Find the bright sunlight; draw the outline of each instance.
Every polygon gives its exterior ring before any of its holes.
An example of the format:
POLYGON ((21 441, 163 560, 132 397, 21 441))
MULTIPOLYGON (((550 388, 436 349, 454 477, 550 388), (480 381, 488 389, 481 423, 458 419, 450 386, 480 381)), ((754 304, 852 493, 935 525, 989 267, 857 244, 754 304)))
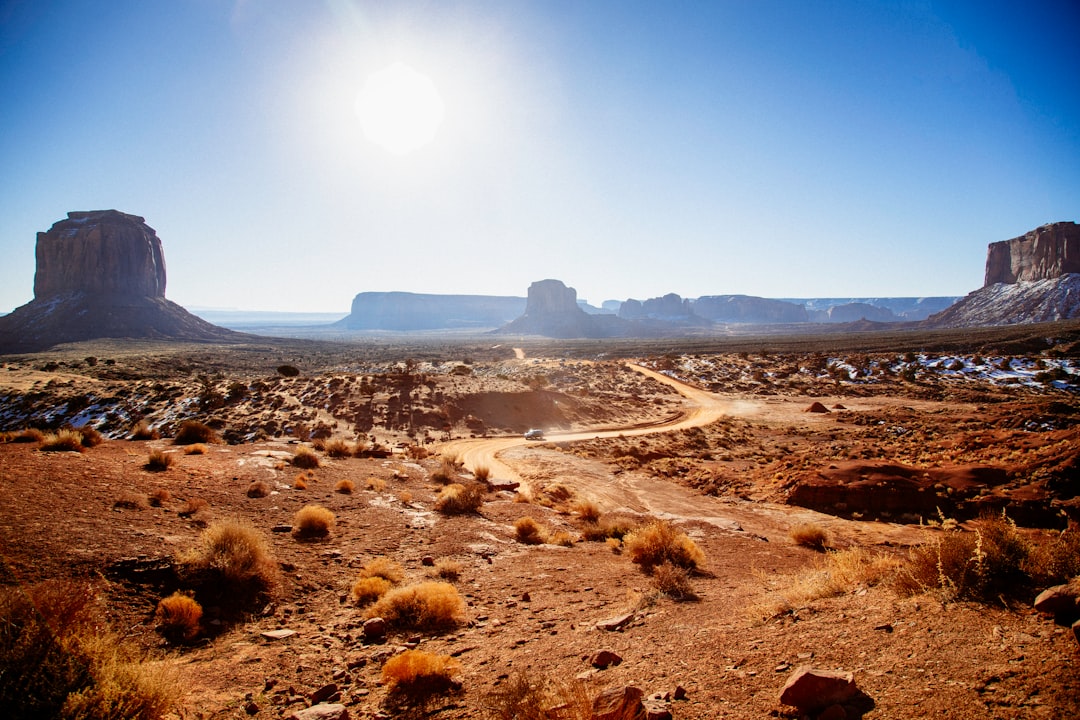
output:
POLYGON ((370 74, 356 101, 356 110, 365 136, 372 142, 395 154, 405 155, 431 142, 444 118, 444 102, 429 77, 400 62, 370 74))

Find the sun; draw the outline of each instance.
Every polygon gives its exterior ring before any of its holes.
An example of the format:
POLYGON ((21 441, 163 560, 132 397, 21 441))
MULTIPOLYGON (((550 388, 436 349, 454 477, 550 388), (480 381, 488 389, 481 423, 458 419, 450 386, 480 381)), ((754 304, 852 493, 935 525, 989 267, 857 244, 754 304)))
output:
POLYGON ((433 140, 443 120, 445 112, 443 100, 429 77, 399 61, 389 66, 370 74, 356 101, 356 110, 363 131, 367 139, 394 154, 405 155, 423 147, 433 140))

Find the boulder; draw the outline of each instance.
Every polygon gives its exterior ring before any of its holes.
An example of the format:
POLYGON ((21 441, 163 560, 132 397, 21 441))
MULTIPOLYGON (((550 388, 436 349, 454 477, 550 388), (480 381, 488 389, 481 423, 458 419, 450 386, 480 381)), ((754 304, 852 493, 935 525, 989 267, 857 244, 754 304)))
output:
POLYGON ((794 706, 807 713, 814 713, 836 705, 842 704, 856 697, 859 691, 850 672, 839 672, 803 666, 796 670, 783 687, 780 698, 782 704, 794 706))
POLYGON ((594 667, 600 669, 605 669, 610 666, 621 664, 623 658, 613 651, 605 649, 593 654, 590 658, 590 664, 594 667))
POLYGON ((386 636, 388 629, 387 621, 380 617, 374 617, 367 620, 363 623, 362 630, 365 639, 371 641, 377 641, 382 639, 386 636))
POLYGON ((1071 624, 1080 618, 1080 581, 1068 583, 1048 588, 1038 595, 1034 602, 1034 608, 1039 612, 1046 614, 1053 615, 1055 619, 1063 624, 1071 624))
POLYGON ((642 700, 645 692, 635 686, 625 686, 604 691, 594 699, 591 720, 642 720, 645 716, 645 710, 642 700))
POLYGON ((287 716, 287 720, 349 720, 349 714, 347 708, 341 704, 318 704, 311 707, 295 711, 287 716))

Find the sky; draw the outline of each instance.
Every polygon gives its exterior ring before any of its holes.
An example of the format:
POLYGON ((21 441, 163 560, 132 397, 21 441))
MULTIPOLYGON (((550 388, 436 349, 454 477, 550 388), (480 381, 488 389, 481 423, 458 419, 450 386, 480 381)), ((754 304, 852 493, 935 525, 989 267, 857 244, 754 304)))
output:
POLYGON ((233 0, 0 0, 0 313, 32 300, 36 235, 75 210, 115 209, 144 217, 164 243, 168 298, 187 307, 346 313, 357 292, 382 291, 524 296, 533 281, 558 278, 594 305, 612 299, 739 294, 789 298, 964 295, 982 286, 987 245, 1055 221, 1080 221, 1080 6, 1073 0, 939 2, 932 0, 497 1, 233 0), (430 141, 406 152, 371 139, 359 101, 370 78, 395 65, 422 79, 438 104, 409 105, 389 126, 408 127, 414 115, 435 125, 430 141))

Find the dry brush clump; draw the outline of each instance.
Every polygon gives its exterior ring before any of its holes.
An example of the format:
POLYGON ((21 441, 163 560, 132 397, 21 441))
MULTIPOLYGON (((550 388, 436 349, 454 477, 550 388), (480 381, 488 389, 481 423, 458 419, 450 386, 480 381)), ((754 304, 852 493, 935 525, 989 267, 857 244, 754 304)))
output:
POLYGON ((268 541, 264 535, 248 523, 234 520, 214 522, 200 534, 197 546, 180 557, 180 574, 186 585, 195 589, 196 596, 204 599, 203 605, 213 604, 234 609, 247 607, 273 595, 279 581, 279 570, 268 541))
POLYGON ((35 428, 27 428, 13 434, 8 438, 7 442, 18 443, 39 443, 43 441, 45 437, 45 433, 39 429, 35 428))
POLYGON ((169 713, 179 694, 179 685, 163 664, 155 663, 109 629, 93 588, 83 583, 53 580, 33 586, 0 588, 0 707, 7 719, 51 718, 97 720, 157 720, 169 713))
POLYGON ((666 561, 653 568, 652 577, 652 584, 659 592, 674 600, 681 601, 688 601, 698 599, 690 581, 690 570, 666 561))
POLYGON ((323 538, 329 535, 335 524, 336 518, 333 512, 325 507, 315 504, 305 506, 295 513, 293 523, 293 532, 296 537, 302 539, 310 539, 323 538))
POLYGON ((352 444, 345 440, 340 438, 334 438, 325 442, 324 447, 324 452, 330 457, 338 459, 352 457, 355 452, 355 448, 352 444))
POLYGON ((823 551, 829 546, 829 536, 827 530, 816 523, 802 523, 792 527, 789 531, 789 536, 795 544, 813 549, 819 551, 823 551))
POLYGON ((145 419, 141 419, 132 426, 129 437, 133 440, 155 440, 160 438, 160 432, 156 429, 152 428, 145 419))
POLYGON ((430 476, 433 482, 444 485, 452 483, 458 476, 462 467, 460 462, 455 456, 443 456, 440 461, 440 467, 430 476))
POLYGON ((203 612, 202 606, 191 596, 177 591, 172 595, 162 599, 158 604, 155 612, 156 630, 169 642, 175 644, 187 643, 195 639, 201 631, 200 625, 203 612))
POLYGON ((321 463, 320 459, 314 450, 306 446, 299 446, 291 459, 291 464, 296 467, 303 469, 314 469, 319 467, 321 463))
POLYGON ((268 496, 271 491, 270 486, 265 481, 259 480, 251 482, 245 492, 246 496, 250 498, 262 498, 268 496))
POLYGON ((82 436, 80 432, 72 429, 61 429, 54 433, 49 433, 44 436, 41 442, 39 449, 46 452, 82 452, 86 449, 82 441, 82 436))
POLYGON ((487 490, 485 486, 478 483, 461 484, 453 483, 442 488, 439 493, 434 506, 437 511, 446 515, 456 515, 476 512, 483 504, 487 490))
POLYGON ((515 539, 519 542, 524 544, 533 545, 543 544, 546 540, 547 534, 546 529, 541 526, 535 519, 529 516, 524 516, 517 519, 514 524, 515 532, 515 539))
POLYGON ((589 720, 594 717, 593 700, 582 681, 557 681, 535 672, 517 671, 485 697, 486 717, 492 720, 589 720))
POLYGON ((202 443, 194 443, 186 447, 184 451, 184 455, 202 455, 208 453, 208 448, 206 444, 202 443))
POLYGON ((380 617, 390 625, 401 629, 434 630, 445 630, 456 626, 465 621, 465 602, 451 583, 432 581, 427 581, 416 584, 391 589, 366 611, 365 616, 369 618, 380 617))
POLYGON ((155 449, 150 452, 147 461, 144 465, 144 469, 153 472, 163 472, 174 466, 176 462, 176 457, 171 453, 155 449))
POLYGON ((178 445, 190 445, 198 443, 209 444, 220 444, 221 440, 216 431, 209 426, 201 422, 193 420, 184 420, 179 426, 173 439, 173 444, 178 445))
POLYGON ((381 673, 381 681, 392 695, 399 695, 410 701, 416 701, 427 696, 444 693, 460 687, 453 677, 461 672, 461 663, 453 657, 419 650, 407 650, 388 659, 383 666, 381 673))
POLYGON ((355 485, 353 481, 349 479, 342 479, 335 482, 334 491, 340 494, 352 494, 355 488, 355 485))
POLYGON ((666 521, 656 520, 643 527, 633 530, 622 539, 625 549, 633 563, 640 565, 647 571, 666 562, 678 567, 692 570, 704 563, 705 555, 693 540, 666 521))

